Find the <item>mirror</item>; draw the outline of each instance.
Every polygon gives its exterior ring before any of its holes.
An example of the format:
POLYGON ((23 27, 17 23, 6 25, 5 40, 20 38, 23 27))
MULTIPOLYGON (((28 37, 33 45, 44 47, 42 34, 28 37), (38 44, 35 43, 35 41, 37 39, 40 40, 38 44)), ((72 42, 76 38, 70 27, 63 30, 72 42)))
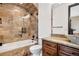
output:
POLYGON ((69 6, 69 32, 67 33, 72 34, 79 34, 79 3, 75 3, 77 4, 73 4, 69 6))

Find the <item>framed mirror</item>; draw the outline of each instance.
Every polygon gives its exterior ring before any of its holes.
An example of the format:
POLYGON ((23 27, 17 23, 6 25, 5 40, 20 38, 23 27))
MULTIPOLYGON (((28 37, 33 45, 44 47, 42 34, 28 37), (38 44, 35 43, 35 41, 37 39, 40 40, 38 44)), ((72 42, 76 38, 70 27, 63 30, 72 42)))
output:
POLYGON ((69 9, 68 12, 69 10, 68 15, 68 34, 79 34, 79 3, 75 3, 75 4, 70 5, 68 9, 69 9))

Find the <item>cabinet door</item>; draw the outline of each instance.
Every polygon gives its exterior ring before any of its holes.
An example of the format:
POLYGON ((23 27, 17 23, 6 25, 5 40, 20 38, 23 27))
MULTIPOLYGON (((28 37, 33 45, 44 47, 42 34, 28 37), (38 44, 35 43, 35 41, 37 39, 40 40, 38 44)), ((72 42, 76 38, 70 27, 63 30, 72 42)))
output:
POLYGON ((57 56, 57 45, 58 44, 47 41, 43 40, 43 49, 42 47, 43 52, 43 56, 57 56))
POLYGON ((63 55, 70 56, 79 56, 79 50, 68 46, 63 45, 59 45, 59 53, 60 57, 61 55, 65 56, 63 55))

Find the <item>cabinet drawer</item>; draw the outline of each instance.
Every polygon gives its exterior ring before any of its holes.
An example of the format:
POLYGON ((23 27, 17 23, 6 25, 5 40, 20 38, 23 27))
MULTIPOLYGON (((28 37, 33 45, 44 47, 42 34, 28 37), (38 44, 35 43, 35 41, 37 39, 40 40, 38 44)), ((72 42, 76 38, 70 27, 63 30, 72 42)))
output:
POLYGON ((43 42, 45 46, 52 47, 53 48, 57 48, 57 44, 55 43, 50 42, 46 41, 43 42))
POLYGON ((59 45, 59 53, 63 52, 61 53, 67 53, 68 55, 72 55, 79 56, 79 50, 74 48, 62 45, 59 45))

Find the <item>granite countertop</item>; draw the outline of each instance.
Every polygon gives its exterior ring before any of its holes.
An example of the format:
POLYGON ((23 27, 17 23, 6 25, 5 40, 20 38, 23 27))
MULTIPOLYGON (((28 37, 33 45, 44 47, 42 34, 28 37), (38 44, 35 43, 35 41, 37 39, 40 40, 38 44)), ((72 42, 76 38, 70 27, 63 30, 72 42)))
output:
POLYGON ((68 38, 59 37, 53 36, 55 37, 52 36, 48 37, 47 37, 42 40, 47 40, 48 41, 57 43, 61 44, 75 48, 79 49, 79 45, 75 44, 70 42, 68 38))

